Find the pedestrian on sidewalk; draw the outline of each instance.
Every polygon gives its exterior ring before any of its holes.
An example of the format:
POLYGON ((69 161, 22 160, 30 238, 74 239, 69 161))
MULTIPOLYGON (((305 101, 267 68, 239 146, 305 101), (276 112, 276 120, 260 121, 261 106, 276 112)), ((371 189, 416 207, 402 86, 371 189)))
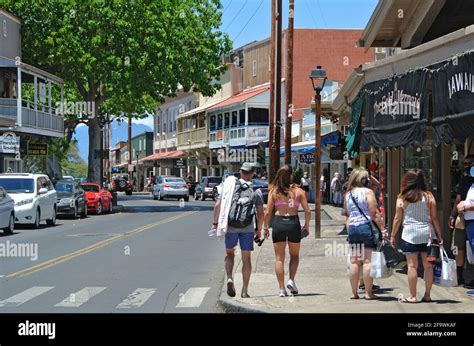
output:
POLYGON ((342 199, 342 185, 343 185, 340 178, 340 175, 337 171, 334 175, 334 177, 331 182, 330 186, 333 197, 333 202, 335 206, 341 206, 343 202, 342 199))
POLYGON ((461 202, 466 200, 469 191, 474 182, 474 177, 470 175, 472 167, 474 167, 474 155, 470 155, 464 158, 463 164, 465 171, 456 189, 457 192, 456 197, 449 220, 449 227, 453 233, 452 236, 453 242, 452 247, 455 247, 456 251, 454 251, 457 268, 458 285, 464 285, 468 288, 474 288, 474 280, 465 284, 464 279, 464 270, 466 254, 466 243, 467 239, 466 224, 465 225, 463 214, 458 212, 458 206, 461 202))
POLYGON ((288 295, 284 283, 284 268, 286 245, 288 243, 290 256, 289 271, 289 279, 286 286, 292 294, 298 294, 298 290, 295 282, 295 278, 299 262, 300 245, 302 237, 302 230, 309 230, 310 216, 311 215, 305 192, 296 186, 292 186, 293 180, 293 171, 290 165, 285 165, 279 169, 272 183, 273 188, 269 194, 267 208, 265 215, 264 228, 264 237, 269 238, 269 232, 270 220, 274 214, 272 225, 272 237, 276 259, 275 264, 275 271, 280 289, 279 296, 284 297, 288 295), (301 228, 298 212, 300 204, 305 211, 305 222, 303 228, 301 228))
POLYGON ((352 292, 351 299, 359 299, 358 288, 361 266, 363 273, 363 280, 365 287, 365 300, 379 299, 373 292, 373 279, 370 275, 372 251, 376 248, 371 229, 371 224, 373 220, 382 231, 385 227, 377 207, 377 203, 373 190, 364 187, 369 178, 368 171, 363 168, 358 168, 353 170, 347 184, 347 191, 345 195, 344 206, 346 210, 346 226, 348 230, 348 235, 347 239, 350 245, 351 250, 350 263, 350 269, 349 273, 352 292))
POLYGON ((308 194, 311 184, 311 180, 310 180, 308 172, 304 172, 304 174, 300 181, 300 184, 301 188, 305 193, 306 199, 308 198, 308 194))
MULTIPOLYGON (((243 285, 241 295, 242 298, 249 298, 248 289, 252 269, 251 262, 251 254, 253 247, 255 228, 253 221, 256 213, 257 214, 256 237, 261 238, 261 232, 264 216, 264 201, 263 196, 260 190, 253 190, 252 183, 252 179, 255 173, 255 167, 250 163, 247 162, 242 164, 240 171, 240 179, 230 175, 226 180, 231 179, 235 179, 235 184, 227 184, 234 189, 230 192, 231 201, 225 217, 225 247, 226 251, 225 264, 225 268, 228 280, 227 283, 227 294, 231 297, 235 297, 236 293, 233 277, 233 273, 235 254, 235 248, 238 242, 241 250, 243 285)), ((222 201, 228 192, 224 185, 222 192, 218 195, 214 210, 214 220, 212 228, 215 230, 221 229, 221 209, 222 201)))
MULTIPOLYGON (((473 181, 466 195, 466 198, 457 205, 457 209, 459 213, 463 215, 465 222, 465 231, 467 235, 469 242, 466 246, 470 246, 472 253, 474 253, 474 182, 473 181)), ((469 283, 465 283, 463 287, 470 289, 474 288, 474 281, 469 283)), ((470 172, 470 177, 474 180, 474 163, 471 163, 470 172)))
POLYGON ((428 243, 432 240, 438 240, 438 244, 443 245, 441 229, 437 214, 436 201, 432 193, 428 191, 425 178, 423 172, 418 169, 412 169, 405 174, 402 179, 400 191, 396 204, 396 213, 394 218, 391 239, 392 246, 396 246, 396 237, 401 225, 404 225, 400 242, 400 247, 407 257, 408 271, 408 280, 410 292, 410 296, 401 300, 402 302, 411 303, 417 302, 416 291, 417 282, 418 256, 421 254, 424 269, 425 293, 422 299, 423 302, 431 302, 430 294, 434 278, 433 265, 427 259, 428 243))

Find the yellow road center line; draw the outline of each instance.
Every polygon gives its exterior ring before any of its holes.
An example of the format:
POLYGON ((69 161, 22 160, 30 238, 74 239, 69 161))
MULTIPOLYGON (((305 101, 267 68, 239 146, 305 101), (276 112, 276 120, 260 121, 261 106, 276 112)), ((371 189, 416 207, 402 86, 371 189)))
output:
POLYGON ((120 239, 124 239, 152 228, 164 224, 169 223, 196 213, 196 211, 190 211, 185 213, 175 216, 150 224, 137 228, 131 231, 126 232, 101 241, 71 253, 54 258, 25 269, 6 275, 7 278, 22 277, 26 276, 72 259, 108 245, 120 239))

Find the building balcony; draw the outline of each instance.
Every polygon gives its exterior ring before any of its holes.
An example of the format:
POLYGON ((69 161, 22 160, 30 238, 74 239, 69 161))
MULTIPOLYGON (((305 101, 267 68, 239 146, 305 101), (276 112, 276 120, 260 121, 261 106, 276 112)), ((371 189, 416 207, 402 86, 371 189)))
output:
POLYGON ((252 125, 248 126, 245 126, 226 129, 221 130, 211 131, 209 135, 209 148, 214 149, 227 146, 231 147, 244 146, 252 146, 268 139, 269 133, 269 129, 268 125, 252 125))
POLYGON ((30 134, 49 137, 64 137, 64 114, 56 111, 57 106, 63 104, 63 80, 47 72, 30 65, 15 61, 4 57, 0 57, 0 84, 2 85, 0 97, 0 128, 6 128, 14 131, 18 133, 30 134))
POLYGON ((178 143, 177 141, 178 150, 188 150, 207 147, 208 145, 208 141, 207 130, 205 127, 203 128, 188 130, 178 133, 178 143))
POLYGON ((3 127, 15 128, 20 132, 37 134, 41 134, 53 137, 64 137, 64 120, 62 116, 55 113, 55 110, 46 106, 39 107, 22 100, 21 115, 21 127, 18 118, 18 104, 17 99, 0 98, 0 126, 3 127))

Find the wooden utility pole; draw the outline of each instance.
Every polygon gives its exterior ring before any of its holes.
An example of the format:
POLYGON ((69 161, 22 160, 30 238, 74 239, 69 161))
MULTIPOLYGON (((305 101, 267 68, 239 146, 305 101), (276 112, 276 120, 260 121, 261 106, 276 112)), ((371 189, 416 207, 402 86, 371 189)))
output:
MULTIPOLYGON (((132 118, 133 117, 129 116, 128 121, 128 164, 129 168, 132 163, 132 118)), ((132 177, 133 172, 129 172, 128 169, 129 169, 127 166, 127 171, 129 174, 129 180, 133 182, 132 177)))
POLYGON ((293 83, 293 51, 294 29, 294 0, 290 0, 289 3, 288 29, 287 44, 287 61, 286 84, 286 108, 285 137, 285 158, 284 160, 285 164, 290 165, 291 163, 291 149, 292 113, 294 108, 292 103, 293 83))
POLYGON ((271 182, 275 176, 280 164, 280 144, 281 122, 281 53, 282 49, 281 45, 282 39, 282 0, 272 0, 272 27, 271 52, 272 56, 271 61, 270 104, 270 134, 269 138, 270 166, 269 178, 271 182))

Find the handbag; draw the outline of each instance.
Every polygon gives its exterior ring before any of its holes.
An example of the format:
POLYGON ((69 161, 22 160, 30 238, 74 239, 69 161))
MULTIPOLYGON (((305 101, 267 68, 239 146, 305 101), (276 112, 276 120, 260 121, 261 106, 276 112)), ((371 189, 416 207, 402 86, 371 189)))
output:
POLYGON ((464 216, 462 215, 458 215, 455 221, 455 229, 464 230, 465 230, 465 223, 464 216))
POLYGON ((457 274, 456 261, 448 257, 446 252, 443 246, 441 246, 440 254, 441 258, 441 263, 436 264, 434 268, 434 283, 441 286, 446 287, 453 287, 457 285, 457 274))
POLYGON ((384 240, 383 240, 380 246, 380 251, 384 253, 387 267, 390 268, 397 269, 401 269, 406 266, 407 262, 406 257, 400 249, 395 249, 388 241, 384 240))
POLYGON ((378 226, 373 220, 369 220, 369 219, 362 210, 353 196, 351 192, 350 191, 350 196, 352 200, 360 212, 368 222, 370 226, 375 246, 379 246, 381 244, 382 238, 382 233, 378 226))
POLYGON ((385 256, 383 252, 381 251, 373 251, 371 257, 371 261, 370 276, 373 278, 387 278, 393 275, 394 271, 393 268, 389 268, 387 265, 385 256))
POLYGON ((440 260, 440 245, 439 245, 437 240, 433 240, 432 237, 432 231, 430 229, 430 234, 428 246, 427 257, 427 261, 433 264, 438 263, 440 260))

